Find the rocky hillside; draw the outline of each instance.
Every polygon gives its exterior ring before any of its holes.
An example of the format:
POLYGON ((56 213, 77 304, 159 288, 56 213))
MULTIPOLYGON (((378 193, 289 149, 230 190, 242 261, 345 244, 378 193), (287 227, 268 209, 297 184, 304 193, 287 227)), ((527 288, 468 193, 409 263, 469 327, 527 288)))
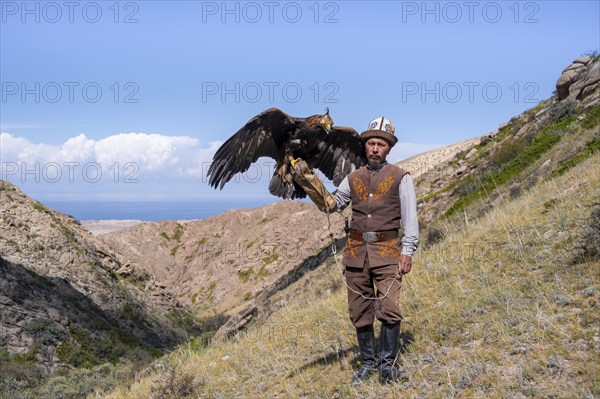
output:
MULTIPOLYGON (((282 201, 254 209, 232 210, 207 219, 184 222, 169 221, 146 223, 98 237, 110 246, 116 257, 123 266, 122 271, 136 279, 149 278, 183 303, 194 308, 197 316, 204 317, 235 313, 240 306, 251 301, 308 259, 331 244, 326 215, 318 211, 312 204, 294 201, 282 201)), ((331 215, 331 224, 337 238, 341 237, 342 215, 331 215)))
MULTIPOLYGON (((336 358, 342 368, 324 379, 322 388, 331 395, 353 396, 345 391, 327 390, 326 381, 339 380, 349 366, 352 337, 339 335, 349 327, 330 320, 331 311, 346 320, 338 270, 329 254, 330 240, 327 217, 309 203, 285 201, 255 209, 233 210, 201 221, 144 223, 95 238, 70 217, 59 214, 24 196, 14 186, 2 183, 2 225, 7 234, 0 237, 2 336, 0 358, 42 362, 49 371, 61 364, 81 365, 76 359, 114 360, 114 349, 133 341, 155 348, 167 348, 183 336, 170 320, 181 322, 185 315, 171 312, 190 308, 189 317, 212 329, 232 316, 218 336, 224 337, 254 322, 252 342, 265 337, 261 328, 303 333, 297 368, 276 378, 281 382, 293 377, 298 397, 314 397, 316 391, 304 382, 318 380, 319 370, 336 358), (307 361, 305 354, 323 347, 335 352, 307 361), (311 296, 324 299, 327 312, 319 312, 322 303, 308 301, 311 296), (306 319, 299 328, 294 316, 306 319), (308 305, 317 318, 304 310, 308 305), (285 309, 296 309, 291 317, 285 309), (311 330, 313 325, 321 326, 317 332, 311 330), (103 348, 94 353, 89 347, 103 348), (104 330, 107 324, 118 328, 104 330)), ((497 131, 400 162, 416 179, 423 242, 416 263, 427 266, 419 286, 428 292, 446 292, 473 283, 470 272, 442 288, 430 286, 432 281, 454 275, 449 270, 456 246, 452 238, 465 242, 461 234, 474 242, 479 234, 469 230, 475 222, 490 241, 498 233, 504 240, 486 251, 512 241, 509 232, 522 216, 513 216, 508 225, 485 225, 486 215, 499 213, 511 203, 537 207, 536 217, 544 220, 544 227, 527 238, 550 240, 544 254, 563 244, 569 219, 560 215, 562 198, 547 198, 543 206, 533 204, 532 190, 546 187, 595 154, 600 147, 600 57, 583 57, 572 62, 558 79, 556 95, 500 125, 497 131), (431 248, 440 250, 431 257, 431 248)), ((134 394, 126 389, 123 397, 193 397, 204 386, 216 396, 228 397, 254 395, 277 381, 262 380, 265 373, 252 371, 255 364, 278 364, 279 347, 265 353, 264 360, 253 355, 256 345, 241 350, 230 368, 231 343, 213 344, 208 358, 196 359, 191 348, 204 348, 206 340, 188 342, 185 355, 192 358, 185 371, 178 373, 179 359, 171 357, 169 369, 161 362, 151 383, 134 394), (240 384, 226 383, 233 372, 240 384), (199 370, 194 369, 197 360, 204 366, 199 370), (213 372, 225 376, 213 379, 213 372)), ((480 376, 504 375, 481 364, 459 376, 452 375, 448 395, 456 395, 455 387, 467 388, 480 376)), ((410 361, 421 371, 444 360, 450 350, 425 343, 421 353, 439 353, 433 361, 416 357, 410 361)), ((460 332, 436 321, 428 332, 431 342, 450 336, 460 342, 460 332)), ((331 228, 339 250, 343 249, 343 215, 331 215, 331 228)), ((441 309, 445 298, 431 294, 426 306, 417 298, 408 303, 414 308, 441 309)), ((479 309, 474 303, 487 300, 476 296, 465 305, 477 315, 487 314, 488 306, 479 309)), ((594 297, 595 291, 580 284, 567 295, 594 297)), ((422 380, 413 392, 430 392, 430 382, 422 380)), ((537 253, 531 255, 529 268, 540 269, 537 253)), ((581 210, 571 206, 576 223, 582 224, 581 210)), ((484 266, 486 276, 500 266, 487 262, 484 266)), ((486 337, 481 337, 468 342, 476 350, 486 337)), ((562 357, 557 362, 552 370, 563 370, 562 357)), ((560 284, 552 294, 562 301, 560 284)), ((588 275, 592 270, 587 263, 581 272, 588 275)), ((593 195, 586 185, 585 202, 593 195)), ((523 390, 507 388, 507 396, 523 390)), ((530 376, 536 369, 526 368, 523 372, 530 376)), ((567 242, 576 242, 576 230, 567 242)), ((529 218, 522 228, 536 223, 529 218)), ((506 288, 506 280, 493 283, 506 288)), ((576 340, 568 344, 583 348, 576 340)), ((537 286, 537 280, 522 283, 537 286)), ((598 180, 593 172, 586 178, 598 180)), ((585 163, 597 168, 597 161, 585 163)), ((499 263, 515 260, 510 256, 499 263)), ((467 291, 478 292, 480 285, 467 291)), ((288 388, 280 387, 283 397, 288 388)), ((578 263, 571 259, 560 262, 578 263)))
POLYGON ((397 362, 409 375, 409 380, 400 384, 381 385, 375 375, 364 385, 354 386, 349 383, 358 366, 358 351, 354 330, 347 316, 346 292, 340 272, 334 263, 327 262, 274 296, 278 305, 274 312, 231 338, 202 348, 185 345, 164 358, 134 381, 110 393, 101 392, 95 398, 129 399, 246 398, 576 398, 594 399, 600 394, 596 364, 600 364, 600 288, 598 279, 600 227, 600 153, 596 153, 560 176, 541 182, 514 199, 498 204, 483 217, 464 223, 458 221, 450 226, 448 234, 417 255, 413 271, 403 279, 401 352, 397 362))
MULTIPOLYGON (((347 316, 346 297, 342 277, 332 258, 273 295, 269 301, 272 311, 235 336, 199 349, 187 346, 170 354, 134 382, 101 397, 120 399, 138 398, 253 397, 359 397, 363 398, 410 397, 594 398, 600 395, 596 365, 600 362, 598 321, 600 297, 597 277, 600 233, 600 155, 599 58, 582 57, 565 69, 569 85, 565 90, 562 76, 557 85, 557 95, 501 125, 498 130, 473 141, 446 149, 445 154, 424 154, 402 164, 408 169, 416 168, 420 212, 426 242, 416 256, 414 271, 403 279, 403 326, 399 364, 408 371, 410 379, 400 385, 379 385, 374 378, 360 387, 348 384, 357 367, 356 337, 347 316)), ((164 239, 177 243, 172 233, 185 230, 174 225, 164 239)), ((240 228, 240 242, 255 240, 256 232, 248 239, 240 228)), ((307 211, 300 224, 315 223, 307 211)))
POLYGON ((559 94, 501 125, 497 131, 461 146, 463 150, 449 156, 425 154, 410 160, 414 166, 432 159, 448 158, 439 165, 426 169, 417 180, 422 221, 439 224, 439 235, 432 234, 418 253, 413 270, 403 281, 403 328, 399 361, 411 378, 400 385, 379 385, 375 378, 361 386, 352 386, 347 382, 358 367, 356 338, 347 317, 345 292, 340 272, 332 258, 271 297, 273 312, 229 339, 195 351, 188 346, 172 353, 130 385, 121 387, 107 396, 114 399, 136 398, 253 397, 359 397, 370 398, 393 397, 427 398, 431 397, 598 398, 597 370, 592 365, 600 363, 598 319, 599 289, 597 280, 600 232, 600 156, 598 149, 600 134, 599 87, 596 78, 600 60, 587 57, 575 61, 586 68, 569 66, 564 73, 577 69, 579 79, 571 83, 574 95, 559 94))
MULTIPOLYGON (((257 209, 233 210, 212 218, 182 223, 170 221, 141 224, 129 229, 100 236, 112 249, 123 266, 122 272, 139 279, 150 278, 183 303, 195 307, 197 315, 233 314, 253 301, 258 295, 329 244, 326 218, 312 204, 284 201, 257 209)), ((600 115, 600 59, 586 56, 579 58, 566 68, 557 84, 558 94, 504 123, 497 130, 486 135, 422 154, 398 163, 413 173, 416 181, 423 246, 436 241, 443 235, 447 217, 467 213, 470 218, 476 218, 491 208, 516 197, 539 182, 562 173, 599 147, 598 122, 600 115), (569 84, 563 83, 565 75, 569 77, 569 84)), ((337 238, 341 237, 342 218, 333 214, 332 223, 337 238)))
POLYGON ((186 338, 186 330, 198 332, 193 323, 187 323, 184 308, 166 291, 155 285, 123 278, 121 272, 123 266, 112 256, 107 245, 94 237, 71 217, 54 211, 28 197, 12 184, 2 181, 0 185, 0 222, 2 234, 0 239, 0 362, 5 370, 9 369, 10 360, 28 364, 35 368, 40 367, 47 374, 61 367, 89 367, 99 363, 131 360, 140 361, 169 349, 186 338))
POLYGON ((600 57, 583 56, 577 59, 565 69, 557 82, 557 95, 514 117, 510 121, 501 123, 498 129, 479 138, 462 143, 462 150, 445 159, 437 157, 438 162, 432 165, 427 154, 414 157, 404 162, 407 168, 416 167, 419 173, 417 180, 417 194, 419 201, 419 217, 424 234, 422 244, 437 240, 443 232, 447 217, 458 215, 464 219, 465 213, 471 218, 479 217, 492 208, 516 198, 526 190, 543 181, 561 174, 600 148, 598 125, 600 120, 600 57))
POLYGON ((469 150, 474 146, 480 143, 481 139, 480 137, 476 137, 440 148, 428 151, 424 153, 416 155, 401 161, 397 165, 401 166, 406 170, 410 171, 411 175, 415 181, 420 181, 424 175, 439 172, 439 166, 447 163, 453 160, 458 154, 469 150))

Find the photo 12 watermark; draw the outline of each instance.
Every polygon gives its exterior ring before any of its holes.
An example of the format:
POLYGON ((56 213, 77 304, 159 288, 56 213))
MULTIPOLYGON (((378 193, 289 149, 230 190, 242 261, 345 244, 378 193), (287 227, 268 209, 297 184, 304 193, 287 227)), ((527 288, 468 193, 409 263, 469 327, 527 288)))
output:
POLYGON ((530 24, 539 23, 539 13, 540 7, 538 2, 500 1, 502 2, 488 1, 483 2, 477 1, 465 1, 461 2, 451 1, 403 1, 401 5, 402 23, 414 22, 427 23, 446 23, 450 24, 463 23, 485 23, 494 24, 504 21, 515 23, 530 24))
POLYGON ((440 81, 429 82, 421 81, 401 82, 401 99, 402 103, 418 102, 425 103, 479 103, 483 102, 488 103, 496 103, 505 98, 516 103, 536 104, 540 101, 536 96, 539 91, 539 85, 535 82, 512 82, 508 85, 493 81, 481 82, 474 81, 452 82, 438 82, 440 81))
POLYGON ((135 82, 112 82, 109 84, 104 84, 93 81, 84 82, 74 81, 65 81, 61 82, 53 81, 48 82, 2 81, 0 87, 0 97, 3 104, 14 102, 27 103, 97 103, 101 101, 111 101, 115 103, 135 104, 140 102, 138 97, 140 89, 139 85, 135 82))
MULTIPOLYGON (((272 177, 277 165, 277 161, 265 157, 261 162, 255 162, 249 165, 248 169, 246 171, 237 173, 227 182, 225 186, 233 184, 243 184, 268 183, 272 177)), ((210 161, 205 161, 200 164, 201 182, 205 184, 209 184, 209 179, 207 173, 213 163, 210 161)), ((319 169, 315 168, 312 171, 326 184, 330 184, 333 182, 325 176, 319 169)))
POLYGON ((455 171, 452 167, 442 167, 438 164, 433 164, 423 161, 400 161, 395 163, 396 165, 401 167, 409 172, 413 178, 422 178, 428 175, 430 179, 435 180, 454 175, 455 171))
POLYGON ((294 81, 279 82, 275 81, 259 82, 255 81, 245 82, 205 81, 201 83, 202 103, 217 102, 225 103, 230 102, 239 103, 243 102, 250 103, 266 102, 270 104, 283 102, 290 103, 296 103, 304 99, 318 103, 339 103, 339 97, 340 88, 337 83, 332 81, 322 82, 312 82, 309 84, 305 84, 294 81))
POLYGON ((127 184, 139 183, 139 173, 140 169, 138 164, 134 162, 129 162, 123 163, 115 162, 109 165, 103 165, 98 162, 0 162, 0 176, 2 180, 7 180, 18 181, 21 183, 74 183, 78 182, 93 183, 97 183, 104 179, 104 181, 127 184))
POLYGON ((329 24, 338 23, 340 3, 331 1, 321 2, 269 1, 257 2, 251 1, 247 2, 243 1, 205 1, 201 3, 202 15, 202 23, 216 22, 223 23, 245 23, 249 24, 264 23, 276 23, 280 22, 293 24, 303 22, 307 22, 329 24))
POLYGON ((442 245, 434 245, 417 251, 414 258, 417 262, 424 263, 452 261, 469 262, 483 261, 493 256, 502 256, 507 257, 515 261, 522 261, 528 256, 535 254, 538 249, 537 242, 525 243, 519 238, 512 240, 500 240, 480 242, 471 242, 455 241, 446 242, 442 245))
POLYGON ((45 23, 49 24, 66 23, 87 23, 94 24, 106 21, 118 24, 132 24, 139 23, 140 2, 101 1, 95 2, 65 1, 1 1, 0 6, 1 20, 3 24, 16 23, 45 23))
MULTIPOLYGON (((296 346, 299 342, 306 341, 323 349, 336 352, 338 357, 343 357, 346 350, 348 350, 348 342, 354 343, 355 339, 355 333, 353 328, 348 325, 347 317, 340 315, 337 317, 324 317, 312 324, 308 325, 304 322, 292 322, 288 323, 268 322, 257 325, 250 329, 246 329, 239 332, 239 338, 251 343, 263 343, 267 342, 271 343, 282 342, 296 346)), ((300 357, 304 355, 297 354, 300 357)))

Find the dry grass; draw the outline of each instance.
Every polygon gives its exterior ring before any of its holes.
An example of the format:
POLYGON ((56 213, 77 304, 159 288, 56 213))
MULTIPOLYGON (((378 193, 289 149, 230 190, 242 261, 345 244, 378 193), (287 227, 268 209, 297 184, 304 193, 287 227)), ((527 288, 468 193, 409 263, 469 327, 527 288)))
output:
POLYGON ((353 328, 347 319, 345 290, 326 289, 335 278, 341 286, 341 277, 335 266, 311 272, 289 288, 297 296, 268 318, 228 341, 198 351, 192 344, 181 347, 145 373, 132 385, 104 397, 123 399, 174 398, 533 398, 592 398, 600 396, 599 259, 581 257, 579 243, 595 202, 600 198, 600 154, 596 154, 561 177, 539 185, 512 202, 508 202, 475 221, 464 219, 461 226, 447 226, 446 238, 419 255, 412 273, 404 281, 402 307, 406 317, 402 334, 404 350, 398 362, 412 375, 409 381, 398 385, 380 386, 376 378, 357 388, 350 386, 357 351, 353 328))

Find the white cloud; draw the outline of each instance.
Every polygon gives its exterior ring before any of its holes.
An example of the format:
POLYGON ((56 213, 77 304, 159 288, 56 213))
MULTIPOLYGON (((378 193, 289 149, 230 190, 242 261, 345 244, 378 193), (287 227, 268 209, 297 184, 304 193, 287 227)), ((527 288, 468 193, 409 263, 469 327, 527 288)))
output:
POLYGON ((97 142, 95 146, 95 160, 102 164, 112 165, 116 162, 123 163, 133 162, 137 164, 140 170, 155 171, 171 170, 179 164, 187 164, 194 161, 190 156, 195 152, 199 151, 198 147, 199 143, 197 139, 183 136, 167 136, 156 134, 134 133, 128 133, 110 136, 97 142))
POLYGON ((8 162, 31 163, 48 161, 56 151, 56 147, 41 143, 32 143, 24 138, 15 136, 9 133, 3 132, 0 135, 0 156, 2 163, 8 162))
POLYGON ((83 134, 70 138, 60 145, 53 145, 32 142, 28 139, 4 132, 0 136, 0 156, 3 164, 12 163, 19 164, 21 168, 32 169, 32 165, 53 162, 61 165, 91 163, 98 163, 103 170, 107 171, 117 163, 122 166, 133 162, 140 173, 149 172, 158 177, 163 176, 201 176, 205 173, 207 168, 201 166, 210 162, 214 153, 221 143, 212 141, 207 147, 201 147, 199 140, 186 136, 169 136, 158 134, 136 133, 121 133, 98 140, 89 139, 83 134))
POLYGON ((83 162, 93 160, 94 153, 95 141, 87 138, 83 133, 73 138, 68 139, 60 148, 57 152, 55 162, 83 162))

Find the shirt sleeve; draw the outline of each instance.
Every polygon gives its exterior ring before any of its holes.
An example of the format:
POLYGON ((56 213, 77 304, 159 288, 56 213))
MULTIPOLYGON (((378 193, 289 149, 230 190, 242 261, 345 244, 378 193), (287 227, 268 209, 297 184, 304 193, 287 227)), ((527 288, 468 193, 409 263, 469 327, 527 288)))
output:
POLYGON ((336 201, 336 210, 339 212, 343 211, 349 204, 351 200, 351 192, 347 176, 345 177, 338 187, 334 193, 336 201))
POLYGON ((412 178, 410 174, 406 174, 403 178, 399 186, 399 190, 401 218, 404 232, 402 239, 402 248, 401 253, 405 255, 412 256, 418 247, 419 237, 419 229, 417 213, 416 195, 412 178))

